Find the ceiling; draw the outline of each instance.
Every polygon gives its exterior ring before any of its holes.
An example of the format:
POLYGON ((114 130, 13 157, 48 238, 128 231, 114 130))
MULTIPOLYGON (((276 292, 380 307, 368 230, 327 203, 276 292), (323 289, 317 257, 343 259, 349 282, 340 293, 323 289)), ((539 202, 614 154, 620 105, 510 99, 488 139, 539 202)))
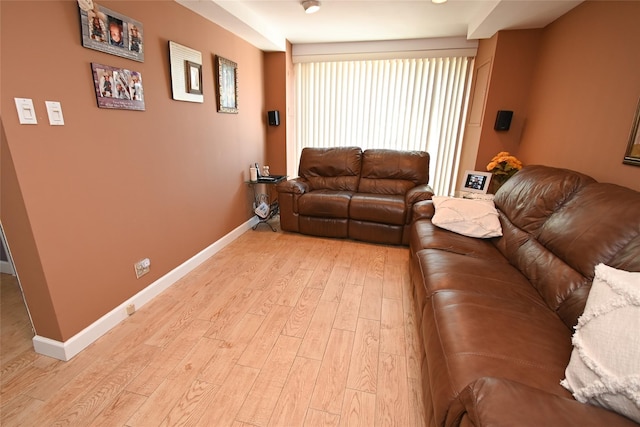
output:
POLYGON ((226 29, 264 51, 285 51, 287 40, 294 44, 400 40, 451 37, 465 37, 469 39, 491 38, 498 30, 542 28, 582 2, 582 0, 450 0, 443 4, 435 4, 428 0, 394 0, 388 1, 366 0, 321 0, 321 9, 313 14, 306 14, 299 0, 174 0, 182 5, 226 29))

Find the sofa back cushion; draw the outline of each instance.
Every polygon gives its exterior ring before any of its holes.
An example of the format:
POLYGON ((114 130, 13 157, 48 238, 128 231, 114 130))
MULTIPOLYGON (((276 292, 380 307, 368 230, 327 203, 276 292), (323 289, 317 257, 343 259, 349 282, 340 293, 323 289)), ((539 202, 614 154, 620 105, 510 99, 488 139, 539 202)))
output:
POLYGON ((585 175, 572 171, 541 166, 529 166, 521 170, 498 191, 494 201, 501 214, 503 237, 495 240, 495 244, 508 259, 525 274, 544 299, 549 307, 557 312, 569 328, 575 325, 578 317, 583 311, 594 274, 595 265, 602 262, 613 267, 630 271, 640 271, 640 193, 617 185, 600 183, 585 175))
POLYGON ((634 259, 628 257, 630 247, 636 247, 640 233, 640 193, 614 184, 596 183, 584 187, 570 200, 552 215, 542 228, 538 240, 551 251, 563 259, 576 270, 585 276, 593 279, 595 264, 604 263, 614 268, 640 272, 640 252, 636 252, 634 259), (627 255, 621 259, 622 254, 627 255))
POLYGON ((361 176, 358 192, 365 193, 402 195, 415 186, 428 183, 429 173, 429 153, 421 151, 401 151, 385 149, 370 149, 364 151, 363 156, 361 176))
POLYGON ((353 191, 357 191, 361 168, 362 150, 358 147, 338 147, 334 148, 304 148, 301 153, 299 168, 299 177, 304 178, 309 184, 311 190, 322 190, 353 191))
POLYGON ((578 190, 586 185, 597 181, 592 178, 578 172, 550 167, 533 165, 525 167, 503 185, 495 196, 494 200, 496 207, 506 214, 510 221, 518 228, 537 237, 542 226, 554 212, 576 194, 578 190))
MULTIPOLYGON (((555 254, 587 279, 589 288, 594 278, 595 266, 601 262, 615 268, 628 271, 640 271, 640 193, 614 184, 594 183, 583 188, 560 209, 556 211, 542 227, 538 240, 550 251, 555 254)), ((576 324, 578 316, 583 313, 588 292, 562 294, 559 309, 560 315, 570 315, 571 326, 576 324)))

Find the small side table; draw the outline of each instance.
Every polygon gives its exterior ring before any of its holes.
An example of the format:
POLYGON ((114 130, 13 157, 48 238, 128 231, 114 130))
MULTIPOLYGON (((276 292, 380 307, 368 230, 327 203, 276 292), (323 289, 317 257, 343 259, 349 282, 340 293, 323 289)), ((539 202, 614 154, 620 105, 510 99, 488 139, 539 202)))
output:
POLYGON ((273 175, 268 177, 262 177, 255 181, 245 181, 253 189, 254 195, 254 209, 258 207, 263 201, 269 205, 269 211, 266 217, 263 218, 256 214, 259 220, 260 221, 251 228, 255 230, 259 224, 266 224, 271 228, 274 233, 277 230, 268 222, 279 213, 279 206, 277 197, 272 202, 271 199, 272 186, 284 181, 287 177, 283 175, 273 175), (265 185, 265 193, 260 192, 259 185, 265 185))

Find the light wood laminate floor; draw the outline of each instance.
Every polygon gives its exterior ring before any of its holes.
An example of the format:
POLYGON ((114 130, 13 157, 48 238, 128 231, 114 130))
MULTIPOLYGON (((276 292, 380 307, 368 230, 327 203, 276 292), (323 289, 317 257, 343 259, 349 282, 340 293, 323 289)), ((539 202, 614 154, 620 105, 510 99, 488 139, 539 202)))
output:
POLYGON ((262 224, 256 231, 249 230, 71 360, 64 362, 36 354, 31 347, 31 330, 15 282, 2 275, 1 426, 235 426, 424 426, 420 377, 420 348, 409 276, 409 249, 337 239, 325 239, 272 231, 262 224))

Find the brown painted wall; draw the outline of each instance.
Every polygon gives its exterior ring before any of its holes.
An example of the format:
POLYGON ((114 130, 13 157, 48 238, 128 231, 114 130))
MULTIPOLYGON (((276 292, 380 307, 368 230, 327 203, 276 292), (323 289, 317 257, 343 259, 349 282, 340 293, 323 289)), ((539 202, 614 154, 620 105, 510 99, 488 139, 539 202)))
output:
POLYGON ((265 52, 265 98, 268 110, 278 110, 280 117, 280 126, 276 127, 265 125, 267 129, 266 134, 266 159, 273 174, 296 176, 292 172, 287 170, 288 153, 287 142, 295 140, 295 116, 292 111, 295 103, 294 90, 295 83, 294 68, 292 60, 292 45, 287 41, 286 52, 265 52))
POLYGON ((291 141, 286 148, 286 152, 285 156, 287 168, 287 174, 292 177, 297 176, 297 165, 293 166, 298 162, 292 159, 296 156, 292 154, 295 150, 294 145, 297 133, 295 101, 296 94, 295 87, 295 67, 293 62, 292 49, 291 43, 287 42, 287 56, 286 60, 287 80, 286 96, 287 102, 286 114, 288 123, 286 131, 286 135, 287 141, 291 141))
POLYGON ((270 166, 271 174, 286 175, 286 132, 288 124, 286 112, 287 100, 286 96, 287 78, 286 62, 287 58, 287 52, 268 52, 264 54, 265 56, 265 97, 268 101, 266 108, 267 111, 275 110, 279 111, 280 126, 269 126, 265 115, 266 137, 266 148, 267 162, 270 166))
POLYGON ((612 182, 640 191, 640 167, 622 164, 634 115, 640 92, 640 26, 637 21, 640 14, 640 1, 587 1, 545 28, 536 70, 533 80, 527 122, 518 153, 523 162, 565 167, 586 173, 601 181, 612 182))
POLYGON ((248 189, 242 180, 247 179, 249 163, 266 159, 265 146, 264 58, 261 51, 172 1, 103 2, 99 4, 144 23, 145 59, 144 64, 88 49, 81 46, 77 2, 68 1, 1 1, 2 58, 1 71, 3 137, 2 146, 2 220, 38 335, 64 342, 97 319, 251 217, 248 189), (143 73, 146 108, 145 112, 99 109, 96 105, 90 62, 132 69, 143 73), (169 39, 202 52, 204 104, 173 101, 171 94, 168 52, 169 39), (219 114, 215 110, 213 62, 214 53, 239 63, 239 114, 219 114), (19 125, 13 97, 33 98, 39 123, 35 126, 19 125), (49 127, 44 100, 61 101, 66 125, 62 127, 49 127), (147 256, 151 259, 151 273, 136 280, 132 263, 147 256))
MULTIPOLYGON (((485 160, 478 157, 478 151, 480 148, 480 137, 482 133, 485 119, 485 107, 488 95, 489 84, 497 42, 497 35, 489 39, 481 40, 479 43, 478 50, 475 58, 474 65, 468 110, 465 126, 463 141, 460 154, 460 160, 457 179, 457 184, 461 181, 466 170, 484 170, 484 167, 478 166, 477 161, 481 162, 485 160)), ((455 195, 455 189, 453 190, 451 195, 455 195)))
POLYGON ((3 227, 12 252, 13 260, 16 265, 20 260, 20 265, 25 266, 18 271, 21 282, 29 284, 27 289, 29 296, 29 307, 33 321, 39 325, 38 333, 48 337, 57 336, 59 332, 59 325, 56 317, 55 310, 47 285, 46 277, 39 259, 38 249, 36 243, 17 178, 11 155, 8 148, 4 127, 2 125, 0 156, 1 165, 0 196, 0 203, 3 227))
MULTIPOLYGON (((494 153, 505 150, 514 153, 526 164, 541 164, 578 170, 601 181, 610 182, 640 190, 640 168, 622 164, 640 91, 640 81, 637 76, 640 65, 640 28, 633 18, 640 15, 640 2, 610 1, 586 1, 542 30, 504 31, 487 40, 480 40, 476 68, 488 63, 491 69, 480 125, 467 124, 462 154, 461 169, 467 168, 473 158, 476 169, 483 170, 494 153), (514 109, 514 118, 511 131, 498 133, 492 129, 498 109, 514 109)), ((479 92, 475 86, 471 93, 479 92)))
POLYGON ((491 74, 486 98, 484 119, 480 139, 482 143, 478 148, 476 170, 484 171, 489 160, 497 153, 503 151, 514 153, 519 152, 519 144, 527 115, 527 110, 532 77, 535 70, 541 34, 542 30, 501 31, 493 37, 493 42, 484 43, 492 52, 491 74), (494 124, 498 110, 510 110, 514 112, 509 131, 494 131, 494 124))

